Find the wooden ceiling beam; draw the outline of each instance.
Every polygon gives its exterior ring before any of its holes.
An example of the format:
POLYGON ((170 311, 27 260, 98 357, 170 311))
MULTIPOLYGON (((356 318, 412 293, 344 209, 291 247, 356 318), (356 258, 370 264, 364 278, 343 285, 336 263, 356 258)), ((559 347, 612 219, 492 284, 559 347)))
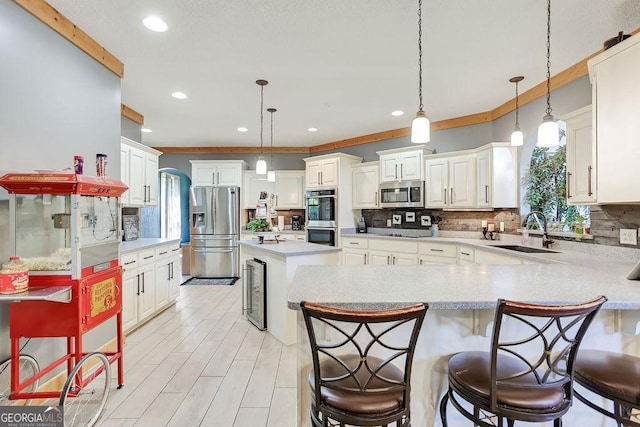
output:
MULTIPOLYGON (((155 149, 160 151, 164 154, 223 154, 227 153, 242 154, 260 154, 261 150, 260 147, 222 147, 211 146, 207 147, 152 147, 155 149)), ((308 147, 273 147, 273 154, 310 154, 310 148, 308 147)), ((262 149, 262 154, 271 154, 271 149, 267 147, 262 149)))
POLYGON ((55 9, 44 0, 13 0, 14 2, 75 45, 122 79, 124 75, 124 64, 92 38, 67 18, 55 9))
POLYGON ((144 116, 138 112, 127 106, 123 104, 121 104, 121 115, 141 125, 145 124, 144 123, 144 116))

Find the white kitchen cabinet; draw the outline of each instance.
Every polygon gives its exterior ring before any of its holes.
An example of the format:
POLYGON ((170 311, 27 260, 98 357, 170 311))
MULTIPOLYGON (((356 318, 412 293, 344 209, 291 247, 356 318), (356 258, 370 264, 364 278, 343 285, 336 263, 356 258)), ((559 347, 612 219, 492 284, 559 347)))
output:
POLYGON ((475 251, 473 248, 469 248, 464 246, 460 246, 458 249, 458 263, 461 264, 475 264, 475 251))
POLYGON ((155 249, 142 250, 138 254, 138 322, 142 322, 151 316, 156 311, 155 292, 156 285, 155 278, 155 249))
POLYGON ((594 108, 593 125, 595 127, 597 202, 602 204, 611 203, 640 203, 640 188, 637 184, 637 170, 640 163, 640 149, 638 149, 638 135, 640 135, 640 102, 640 78, 640 36, 635 35, 596 56, 588 61, 589 73, 592 85, 592 100, 594 108))
POLYGON ((418 243, 418 263, 422 265, 429 264, 457 264, 457 254, 458 248, 456 245, 446 244, 441 244, 429 242, 430 243, 418 243))
POLYGON ((477 208, 513 208, 518 207, 518 190, 519 186, 518 175, 518 171, 517 148, 510 145, 510 143, 493 143, 485 145, 477 154, 477 208))
POLYGON ((169 265, 170 270, 169 291, 169 304, 173 303, 178 297, 180 293, 180 289, 182 274, 182 249, 179 242, 177 242, 172 245, 169 245, 170 254, 169 265))
POLYGON ((122 280, 123 284, 122 313, 122 327, 125 332, 135 327, 138 322, 138 292, 139 294, 138 282, 137 253, 122 255, 121 263, 123 268, 123 275, 122 280))
POLYGON ((368 243, 369 244, 368 259, 368 264, 375 265, 418 265, 418 246, 417 242, 402 241, 398 241, 387 239, 370 239, 368 243))
POLYGON ((342 240, 342 261, 343 265, 364 265, 368 264, 368 239, 364 238, 344 237, 342 240))
POLYGON ((339 182, 339 158, 324 158, 319 160, 309 160, 305 159, 306 163, 306 170, 305 179, 307 188, 312 188, 338 186, 339 182))
POLYGON ((158 202, 158 173, 159 157, 162 153, 159 151, 123 137, 121 139, 121 161, 123 156, 127 156, 126 169, 121 165, 121 179, 129 188, 127 196, 123 200, 123 204, 129 206, 156 206, 158 202))
POLYGON ((368 162, 366 163, 356 164, 352 166, 352 176, 353 184, 352 189, 353 209, 372 209, 379 208, 379 198, 378 194, 379 178, 379 162, 368 162))
POLYGON ((243 209, 255 209, 261 193, 262 191, 269 195, 274 193, 274 183, 266 181, 266 175, 257 175, 254 170, 248 170, 243 172, 243 181, 241 190, 242 196, 242 205, 243 209))
POLYGON ((454 155, 444 157, 430 158, 425 161, 426 189, 425 208, 471 208, 476 207, 476 155, 454 155))
POLYGON ((596 162, 595 156, 596 152, 593 135, 593 129, 592 106, 586 106, 562 118, 566 123, 566 181, 567 203, 571 205, 577 205, 592 204, 596 202, 595 168, 596 162))
POLYGON ((286 171, 275 171, 276 175, 276 182, 266 182, 266 175, 256 175, 254 170, 250 170, 243 173, 242 197, 244 209, 255 209, 261 192, 274 195, 274 205, 275 209, 287 210, 288 209, 304 209, 304 193, 305 187, 304 180, 305 172, 296 170, 286 171))
POLYGON ((376 153, 379 155, 379 182, 412 181, 417 181, 424 180, 423 165, 423 155, 432 153, 433 150, 424 146, 412 146, 403 148, 380 151, 376 153))
POLYGON ((173 303, 179 295, 182 269, 180 241, 176 241, 166 245, 162 245, 125 253, 121 258, 121 264, 123 268, 123 330, 127 333, 173 303))
POLYGON ((242 186, 243 176, 243 172, 248 166, 246 162, 239 160, 190 160, 192 167, 191 174, 192 186, 209 186, 213 185, 230 186, 242 186))
POLYGON ((273 187, 273 192, 275 196, 274 204, 276 209, 286 210, 287 209, 304 209, 305 183, 305 171, 290 170, 292 171, 276 171, 276 180, 273 187))

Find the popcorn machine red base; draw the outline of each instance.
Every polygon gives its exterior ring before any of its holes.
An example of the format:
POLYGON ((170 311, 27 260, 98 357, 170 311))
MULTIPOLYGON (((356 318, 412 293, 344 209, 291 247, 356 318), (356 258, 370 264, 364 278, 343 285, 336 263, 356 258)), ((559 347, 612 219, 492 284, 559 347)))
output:
POLYGON ((12 399, 50 398, 60 396, 60 392, 34 391, 28 387, 45 375, 66 362, 68 375, 87 352, 83 350, 83 334, 116 316, 116 351, 104 352, 110 364, 118 361, 118 386, 124 385, 122 355, 123 344, 122 325, 122 269, 119 265, 120 221, 119 198, 127 188, 122 182, 106 178, 69 174, 8 174, 0 177, 0 185, 8 190, 10 199, 11 242, 16 256, 20 256, 29 268, 29 293, 42 288, 67 286, 71 288, 71 301, 62 303, 54 301, 33 300, 16 294, 10 308, 10 327, 12 370, 11 383, 12 399), (20 382, 20 338, 44 338, 67 337, 67 354, 60 357, 33 377, 20 382))

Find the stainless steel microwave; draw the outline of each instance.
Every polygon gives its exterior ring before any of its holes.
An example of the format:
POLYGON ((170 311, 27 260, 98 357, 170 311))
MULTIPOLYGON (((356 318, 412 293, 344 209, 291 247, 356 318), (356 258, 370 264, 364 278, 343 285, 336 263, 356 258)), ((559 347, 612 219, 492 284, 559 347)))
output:
POLYGON ((380 206, 383 208, 420 208, 424 207, 424 181, 405 181, 403 182, 394 182, 380 183, 379 188, 380 206))

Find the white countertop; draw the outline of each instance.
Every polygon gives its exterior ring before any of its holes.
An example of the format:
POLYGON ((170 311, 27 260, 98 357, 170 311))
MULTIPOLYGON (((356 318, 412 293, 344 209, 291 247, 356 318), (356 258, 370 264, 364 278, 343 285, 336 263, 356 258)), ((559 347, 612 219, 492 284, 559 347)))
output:
POLYGON ((256 241, 253 240, 249 241, 239 241, 240 246, 245 246, 286 257, 336 252, 342 251, 341 249, 336 247, 291 240, 280 240, 278 244, 272 240, 265 240, 263 244, 256 241))
MULTIPOLYGON (((289 308, 297 309, 302 300, 348 307, 375 309, 418 302, 428 302, 431 309, 494 309, 498 298, 544 303, 574 303, 591 299, 601 294, 607 296, 609 300, 604 307, 610 309, 640 310, 640 281, 630 281, 625 278, 636 262, 567 251, 539 254, 528 254, 492 247, 512 242, 439 237, 435 238, 407 239, 476 247, 502 254, 542 262, 538 264, 496 265, 472 265, 365 266, 301 266, 296 271, 288 298, 289 308)), ((382 238, 378 235, 354 234, 350 237, 382 238)), ((400 239, 396 237, 381 237, 391 239, 400 239)))
POLYGON ((181 240, 177 238, 142 238, 137 240, 129 241, 125 241, 121 242, 121 253, 124 253, 136 251, 143 249, 170 243, 178 242, 181 240))

